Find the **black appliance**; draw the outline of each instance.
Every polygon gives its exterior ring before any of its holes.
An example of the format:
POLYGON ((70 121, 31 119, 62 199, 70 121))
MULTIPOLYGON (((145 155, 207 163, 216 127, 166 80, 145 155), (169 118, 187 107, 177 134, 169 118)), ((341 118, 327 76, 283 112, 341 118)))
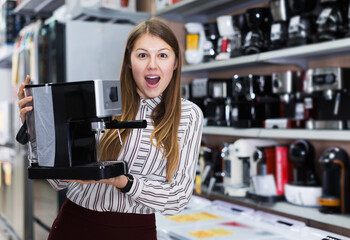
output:
POLYGON ((313 129, 344 129, 348 128, 348 120, 350 119, 350 115, 348 108, 350 101, 350 96, 349 92, 350 88, 350 83, 348 80, 350 76, 350 68, 332 67, 316 68, 307 70, 306 87, 306 91, 311 95, 311 99, 309 108, 311 108, 313 113, 307 123, 307 127, 313 129))
POLYGON ((317 200, 321 206, 320 211, 324 213, 350 213, 350 193, 349 189, 350 185, 349 168, 349 157, 347 153, 344 149, 337 147, 330 147, 324 151, 319 161, 323 168, 322 196, 317 200))
POLYGON ((317 4, 317 0, 288 0, 289 8, 290 6, 292 16, 290 19, 288 29, 288 37, 287 46, 296 46, 311 43, 315 41, 314 36, 316 32, 316 25, 315 27, 316 18, 313 12, 316 8, 317 4))
POLYGON ((290 13, 287 0, 270 0, 269 4, 270 6, 272 16, 273 20, 271 27, 270 42, 270 49, 277 49, 285 47, 287 45, 288 35, 288 28, 289 18, 290 13))
POLYGON ((229 112, 230 106, 230 101, 229 94, 231 91, 231 79, 209 79, 207 87, 208 87, 208 97, 204 101, 205 112, 204 115, 205 124, 209 126, 230 126, 230 116, 229 112))
POLYGON ((270 43, 270 30, 272 19, 271 15, 270 8, 248 8, 245 13, 246 17, 249 31, 247 33, 245 37, 243 49, 245 54, 253 54, 266 51, 269 47, 270 43))
POLYGON ((264 119, 271 117, 279 117, 278 97, 272 94, 272 85, 271 76, 261 75, 251 75, 242 76, 234 75, 232 82, 231 107, 231 125, 238 128, 257 127, 262 127, 264 119))
POLYGON ((214 61, 217 54, 217 48, 218 44, 219 34, 216 22, 211 22, 203 24, 206 37, 207 40, 204 45, 204 62, 214 61))
POLYGON ((206 113, 206 109, 204 105, 204 101, 207 97, 208 93, 208 89, 207 85, 208 79, 206 78, 196 78, 198 79, 194 79, 189 85, 189 100, 193 102, 200 107, 205 117, 206 113))
POLYGON ((318 17, 316 22, 317 24, 317 41, 327 41, 334 40, 340 38, 344 36, 346 32, 347 16, 347 9, 348 11, 347 1, 339 0, 320 0, 321 6, 322 6, 322 10, 318 17))
POLYGON ((234 36, 235 38, 235 46, 232 47, 231 52, 231 57, 239 56, 243 54, 242 49, 243 51, 243 46, 245 37, 247 32, 248 27, 246 18, 245 14, 237 14, 232 16, 233 22, 233 26, 235 34, 234 36))
POLYGON ((308 140, 300 139, 295 141, 290 145, 289 150, 289 159, 293 164, 293 181, 291 184, 297 185, 308 186, 315 186, 319 185, 319 181, 315 171, 314 163, 315 155, 315 151, 313 146, 308 140))
POLYGON ((30 166, 28 170, 28 178, 33 179, 92 179, 96 180, 113 177, 127 173, 127 164, 123 161, 100 161, 100 156, 98 152, 98 146, 101 133, 108 129, 131 128, 143 128, 147 126, 147 121, 128 121, 122 122, 113 120, 113 116, 120 115, 122 111, 120 82, 116 80, 92 80, 79 82, 37 85, 26 85, 25 90, 26 96, 33 96, 33 111, 27 114, 26 122, 18 133, 17 140, 24 144, 28 140, 30 166))

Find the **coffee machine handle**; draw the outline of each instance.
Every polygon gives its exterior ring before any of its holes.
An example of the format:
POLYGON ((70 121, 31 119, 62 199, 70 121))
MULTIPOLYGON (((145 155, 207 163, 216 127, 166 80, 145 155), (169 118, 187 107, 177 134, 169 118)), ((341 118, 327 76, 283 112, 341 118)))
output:
POLYGON ((121 121, 113 120, 109 122, 106 122, 105 124, 105 128, 108 129, 116 129, 133 128, 146 128, 147 126, 147 122, 146 120, 142 120, 126 121, 121 121))
POLYGON ((27 130, 27 125, 25 120, 23 124, 16 135, 16 141, 23 145, 27 144, 29 140, 27 130))

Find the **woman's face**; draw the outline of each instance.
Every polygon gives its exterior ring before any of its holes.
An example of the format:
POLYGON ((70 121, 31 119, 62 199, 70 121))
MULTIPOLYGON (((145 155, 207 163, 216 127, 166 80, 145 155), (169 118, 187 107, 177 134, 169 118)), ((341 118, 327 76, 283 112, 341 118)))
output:
POLYGON ((131 67, 133 76, 137 86, 137 91, 140 97, 145 99, 154 98, 160 96, 167 87, 172 79, 173 73, 177 66, 176 56, 172 48, 165 41, 158 37, 150 34, 142 34, 136 41, 131 53, 131 67))

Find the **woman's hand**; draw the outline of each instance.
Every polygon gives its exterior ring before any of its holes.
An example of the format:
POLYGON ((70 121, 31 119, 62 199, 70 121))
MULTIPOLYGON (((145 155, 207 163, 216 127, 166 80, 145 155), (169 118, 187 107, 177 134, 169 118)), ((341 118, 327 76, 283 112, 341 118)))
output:
POLYGON ((76 182, 82 184, 102 183, 109 184, 114 186, 120 189, 125 187, 127 183, 128 180, 126 176, 124 175, 120 175, 122 176, 119 176, 107 179, 102 179, 97 181, 95 180, 65 180, 63 181, 72 182, 76 182))
POLYGON ((20 85, 17 95, 19 100, 18 105, 19 106, 21 122, 24 123, 27 112, 32 111, 33 107, 31 106, 26 106, 27 103, 31 102, 33 98, 31 96, 27 97, 25 97, 24 90, 25 85, 31 84, 30 83, 30 77, 31 76, 27 75, 25 82, 20 85))

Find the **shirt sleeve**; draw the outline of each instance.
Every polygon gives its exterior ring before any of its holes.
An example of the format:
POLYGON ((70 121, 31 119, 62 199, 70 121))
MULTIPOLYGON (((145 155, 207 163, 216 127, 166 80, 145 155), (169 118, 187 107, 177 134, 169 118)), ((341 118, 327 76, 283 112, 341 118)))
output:
POLYGON ((70 182, 64 181, 65 180, 51 179, 47 179, 47 180, 51 186, 52 186, 54 190, 58 191, 66 188, 69 186, 70 182))
POLYGON ((155 180, 143 177, 138 178, 136 177, 130 190, 127 194, 138 202, 152 208, 165 215, 171 215, 176 214, 183 210, 188 203, 192 195, 195 173, 201 141, 203 125, 203 114, 199 107, 193 104, 189 118, 189 123, 179 143, 179 163, 178 168, 172 179, 172 182, 155 180))

